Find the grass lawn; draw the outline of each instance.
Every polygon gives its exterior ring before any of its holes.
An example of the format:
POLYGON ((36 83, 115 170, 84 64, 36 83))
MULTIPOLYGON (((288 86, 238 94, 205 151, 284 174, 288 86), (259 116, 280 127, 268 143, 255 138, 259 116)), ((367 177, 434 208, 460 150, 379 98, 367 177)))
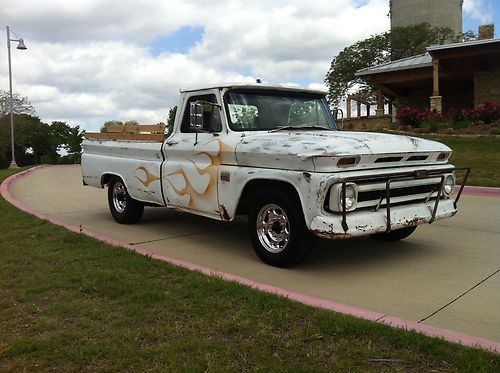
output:
MULTIPOLYGON (((124 370, 255 371, 379 371, 384 370, 498 372, 500 368, 500 355, 452 344, 441 340, 310 307, 233 283, 176 267, 123 249, 113 247, 35 218, 14 208, 0 197, 0 371, 97 371, 124 370)), ((0 170, 0 181, 10 174, 11 170, 0 170)))
POLYGON ((467 137, 428 137, 444 143, 450 147, 453 151, 450 162, 456 166, 470 166, 472 170, 466 185, 500 187, 500 138, 486 137, 471 138, 467 137))
POLYGON ((500 187, 500 138, 496 137, 468 137, 446 136, 434 136, 426 134, 410 134, 413 136, 426 138, 438 141, 444 143, 454 150, 450 159, 450 163, 458 167, 463 166, 471 167, 471 173, 468 180, 467 185, 476 186, 500 187))

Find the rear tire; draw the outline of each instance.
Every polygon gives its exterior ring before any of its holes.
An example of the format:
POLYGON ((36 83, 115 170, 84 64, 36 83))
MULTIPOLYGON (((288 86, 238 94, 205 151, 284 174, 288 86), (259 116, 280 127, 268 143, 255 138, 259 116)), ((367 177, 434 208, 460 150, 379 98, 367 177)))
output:
POLYGON ((300 202, 290 193, 279 191, 275 189, 257 194, 249 214, 249 220, 250 238, 254 249, 259 258, 268 265, 279 267, 290 267, 304 260, 309 252, 312 241, 312 237, 305 224, 300 202))
POLYGON ((409 236, 416 230, 417 226, 413 226, 411 227, 402 228, 386 233, 379 233, 371 235, 372 238, 377 240, 382 241, 388 242, 401 240, 409 236))
POLYGON ((108 184, 108 203, 111 214, 116 221, 121 224, 131 224, 140 220, 143 214, 144 206, 142 203, 131 198, 123 181, 117 177, 113 177, 108 184))

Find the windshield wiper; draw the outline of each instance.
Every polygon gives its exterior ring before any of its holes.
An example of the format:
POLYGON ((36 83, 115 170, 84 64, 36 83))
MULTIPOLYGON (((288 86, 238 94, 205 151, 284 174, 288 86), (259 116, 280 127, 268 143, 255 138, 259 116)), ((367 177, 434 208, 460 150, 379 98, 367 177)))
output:
POLYGON ((296 126, 286 125, 288 126, 280 126, 274 129, 272 129, 268 131, 269 133, 274 132, 285 130, 293 130, 298 129, 296 130, 311 129, 318 129, 331 131, 335 129, 316 125, 312 125, 296 126))

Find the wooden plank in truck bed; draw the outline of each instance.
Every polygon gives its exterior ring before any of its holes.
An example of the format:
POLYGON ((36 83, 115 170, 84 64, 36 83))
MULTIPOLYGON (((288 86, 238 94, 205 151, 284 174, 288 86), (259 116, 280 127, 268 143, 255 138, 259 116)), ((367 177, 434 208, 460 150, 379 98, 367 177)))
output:
POLYGON ((116 133, 136 133, 145 132, 164 133, 165 125, 138 125, 129 124, 125 125, 109 125, 107 128, 107 132, 116 133))
POLYGON ((102 140, 121 140, 138 141, 159 142, 163 142, 166 136, 162 133, 135 133, 119 132, 121 133, 112 132, 100 133, 86 132, 83 136, 87 139, 102 140))

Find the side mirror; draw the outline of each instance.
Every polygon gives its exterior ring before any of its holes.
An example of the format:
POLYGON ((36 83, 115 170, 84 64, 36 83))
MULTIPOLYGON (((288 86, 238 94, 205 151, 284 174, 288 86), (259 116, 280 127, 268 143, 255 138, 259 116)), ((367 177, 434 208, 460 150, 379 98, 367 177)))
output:
POLYGON ((197 131, 222 132, 222 126, 220 112, 220 105, 213 103, 205 101, 196 101, 190 103, 190 126, 197 131))
POLYGON ((332 114, 334 118, 336 123, 340 130, 344 129, 343 128, 343 123, 344 119, 343 110, 340 108, 337 107, 332 110, 332 114), (339 113, 340 115, 340 124, 338 123, 339 117, 339 113))
POLYGON ((210 126, 209 130, 213 133, 217 133, 222 131, 222 125, 220 112, 220 108, 217 104, 217 106, 213 105, 212 108, 211 118, 210 122, 210 126))
POLYGON ((203 107, 203 103, 198 101, 195 101, 190 103, 190 125, 191 127, 199 130, 203 129, 204 125, 203 107))

